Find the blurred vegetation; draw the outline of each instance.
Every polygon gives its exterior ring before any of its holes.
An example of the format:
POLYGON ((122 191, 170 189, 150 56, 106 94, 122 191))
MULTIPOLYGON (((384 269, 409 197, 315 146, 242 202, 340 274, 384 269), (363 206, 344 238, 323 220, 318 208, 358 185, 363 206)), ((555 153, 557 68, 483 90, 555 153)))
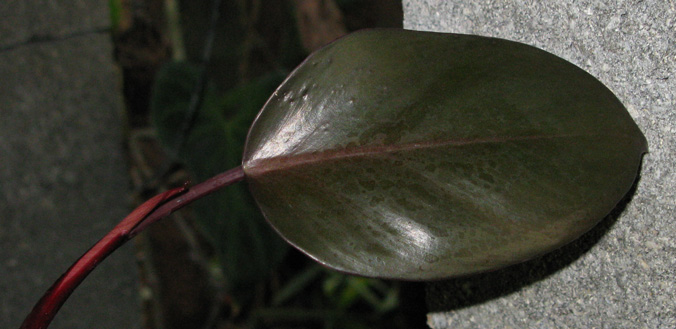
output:
MULTIPOLYGON (((125 75, 125 94, 132 128, 143 127, 151 122, 170 160, 184 166, 194 181, 200 181, 240 164, 242 151, 249 126, 264 103, 289 72, 313 50, 350 31, 370 27, 401 27, 401 5, 399 1, 385 0, 360 1, 296 0, 281 1, 241 0, 220 1, 216 0, 110 0, 111 14, 116 35, 116 53, 125 75), (220 7, 215 18, 213 8, 220 7), (213 41, 213 48, 204 47, 213 41)), ((424 312, 420 313, 420 294, 405 291, 421 287, 394 282, 348 276, 325 269, 289 247, 267 224, 242 183, 196 203, 189 211, 208 247, 207 270, 213 295, 207 298, 213 304, 198 326, 208 328, 424 328, 424 312), (407 302, 401 295, 412 296, 407 302)), ((165 310, 165 321, 152 321, 154 328, 193 328, 197 325, 165 310)), ((175 167, 166 164, 161 171, 175 167)), ((159 172, 157 176, 166 177, 166 172, 159 172)))

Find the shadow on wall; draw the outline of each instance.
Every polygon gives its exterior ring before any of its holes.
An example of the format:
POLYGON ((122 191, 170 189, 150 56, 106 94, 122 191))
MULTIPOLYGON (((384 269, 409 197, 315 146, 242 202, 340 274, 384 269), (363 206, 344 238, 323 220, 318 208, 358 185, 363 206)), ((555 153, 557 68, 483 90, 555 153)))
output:
POLYGON ((429 312, 437 312, 448 311, 467 307, 485 302, 517 291, 531 284, 544 279, 569 265, 587 252, 610 230, 633 197, 640 179, 640 169, 639 174, 628 192, 612 211, 592 229, 573 242, 561 248, 537 258, 496 271, 441 281, 428 283, 426 287, 429 312))

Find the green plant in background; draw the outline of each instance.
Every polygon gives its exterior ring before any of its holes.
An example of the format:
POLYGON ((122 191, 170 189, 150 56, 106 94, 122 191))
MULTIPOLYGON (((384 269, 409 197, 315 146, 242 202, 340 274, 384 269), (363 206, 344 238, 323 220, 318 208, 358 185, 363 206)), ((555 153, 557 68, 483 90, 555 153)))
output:
POLYGON ((347 309, 361 301, 366 301, 377 313, 384 313, 390 311, 396 307, 398 302, 398 296, 397 289, 394 289, 380 280, 351 276, 347 276, 339 273, 331 272, 323 283, 323 289, 326 295, 331 297, 339 308, 343 309, 347 309))
POLYGON ((123 6, 122 5, 121 0, 110 0, 108 1, 109 7, 110 19, 111 23, 111 27, 112 31, 116 31, 118 30, 121 23, 122 17, 123 6))
MULTIPOLYGON (((192 94, 199 77, 199 69, 187 63, 171 63, 164 66, 158 76, 151 104, 151 116, 161 141, 187 168, 196 181, 202 181, 241 163, 241 156, 248 127, 269 95, 284 78, 284 73, 272 73, 232 89, 224 94, 219 94, 210 84, 206 91, 191 128, 182 146, 178 148, 181 131, 192 94)), ((285 256, 287 249, 286 244, 270 229, 244 186, 237 186, 206 198, 193 206, 195 217, 217 253, 230 290, 235 289, 249 291, 254 284, 266 278, 272 269, 285 256)))
MULTIPOLYGON (((408 280, 433 280, 493 270, 541 255, 577 238, 611 211, 632 186, 647 146, 645 138, 617 98, 595 78, 560 58, 530 46, 504 40, 474 36, 391 30, 373 30, 353 34, 316 52, 288 76, 267 101, 248 132, 240 166, 237 162, 234 143, 239 130, 228 123, 251 118, 248 112, 229 113, 228 103, 246 94, 253 99, 276 78, 262 78, 234 94, 219 97, 206 89, 202 107, 186 141, 196 149, 179 150, 197 177, 228 161, 235 161, 235 167, 189 188, 178 188, 159 195, 138 208, 59 280, 26 320, 23 328, 42 328, 78 282, 69 280, 74 275, 79 279, 107 254, 151 223, 197 199, 244 179, 264 216, 285 240, 324 266, 359 276, 408 280)), ((378 311, 391 309, 395 294, 376 280, 329 275, 323 278, 323 291, 340 308, 351 307, 359 298, 378 311)), ((190 81, 190 67, 177 65, 167 68, 167 89, 180 95, 182 81, 190 81)), ((171 144, 171 130, 182 115, 167 109, 167 115, 154 115, 161 134, 171 144)), ((317 274, 310 269, 280 291, 291 297, 317 274)), ((230 242, 213 242, 229 252, 246 252, 230 242)), ((174 95, 158 95, 158 102, 170 108, 174 95)), ((222 208, 222 212, 239 211, 243 217, 253 216, 245 206, 237 210, 222 208)), ((271 251, 271 246, 253 241, 257 251, 271 251)), ((348 317, 345 326, 364 327, 348 317)), ((241 224, 260 235, 256 224, 241 224)), ((328 312, 321 317, 334 318, 344 313, 328 312)), ((246 202, 241 194, 231 196, 239 202, 246 202)), ((204 220, 203 225, 225 225, 204 220)), ((277 295, 276 302, 290 299, 277 295)), ((263 257, 274 262, 277 255, 263 257)))

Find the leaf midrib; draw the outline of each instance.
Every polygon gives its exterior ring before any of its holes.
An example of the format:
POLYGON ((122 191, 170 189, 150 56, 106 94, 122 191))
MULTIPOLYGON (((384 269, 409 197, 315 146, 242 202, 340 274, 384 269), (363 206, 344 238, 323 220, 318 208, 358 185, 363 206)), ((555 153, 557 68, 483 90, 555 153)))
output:
MULTIPOLYGON (((489 144, 507 142, 533 141, 566 138, 591 137, 605 135, 609 134, 574 133, 574 134, 539 135, 531 135, 510 137, 500 136, 471 139, 459 139, 439 141, 415 142, 399 144, 381 145, 367 145, 349 148, 331 149, 322 151, 264 158, 246 161, 243 165, 244 170, 249 177, 261 176, 270 172, 285 170, 295 167, 325 161, 331 161, 373 155, 409 151, 439 147, 454 147, 467 146, 481 144, 489 144)), ((626 134, 619 134, 617 135, 623 136, 626 134)))

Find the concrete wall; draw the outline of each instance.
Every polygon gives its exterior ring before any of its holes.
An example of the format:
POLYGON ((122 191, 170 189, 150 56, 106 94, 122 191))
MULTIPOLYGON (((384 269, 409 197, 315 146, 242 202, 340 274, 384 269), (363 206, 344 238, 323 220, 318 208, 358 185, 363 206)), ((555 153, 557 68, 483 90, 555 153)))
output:
POLYGON ((428 285, 428 300, 433 312, 428 315, 428 324, 435 328, 676 328, 676 174, 674 170, 676 155, 676 5, 673 1, 528 1, 466 1, 404 0, 404 28, 492 36, 528 43, 558 55, 585 69, 613 90, 628 109, 649 140, 650 153, 644 157, 641 176, 632 199, 598 227, 578 241, 544 257, 494 273, 436 283, 428 285))
MULTIPOLYGON (((6 0, 0 2, 0 328, 17 328, 37 300, 68 266, 129 211, 128 177, 122 150, 122 128, 119 77, 114 64, 110 37, 106 30, 109 24, 107 1, 88 1, 6 0)), ((91 275, 66 303, 50 328, 138 328, 140 323, 137 290, 137 275, 131 245, 115 254, 91 275)))

